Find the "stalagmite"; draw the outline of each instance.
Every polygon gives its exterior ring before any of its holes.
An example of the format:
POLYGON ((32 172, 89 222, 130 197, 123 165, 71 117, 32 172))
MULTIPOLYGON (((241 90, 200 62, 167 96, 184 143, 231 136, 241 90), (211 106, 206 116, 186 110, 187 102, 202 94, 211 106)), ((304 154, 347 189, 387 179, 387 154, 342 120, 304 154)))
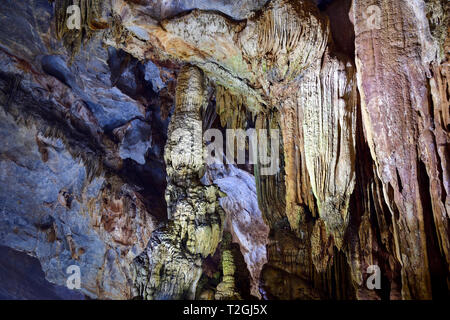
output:
POLYGON ((194 299, 196 286, 201 274, 201 264, 203 259, 214 253, 222 237, 224 217, 222 209, 218 205, 216 186, 203 186, 200 180, 204 172, 203 152, 204 148, 202 129, 201 109, 205 104, 205 79, 202 71, 196 67, 187 65, 183 67, 178 76, 176 95, 176 107, 168 131, 168 140, 165 150, 165 158, 167 174, 166 200, 168 207, 169 222, 163 229, 155 231, 150 239, 148 249, 141 255, 136 264, 136 271, 137 279, 135 283, 137 290, 136 294, 146 299, 194 299))

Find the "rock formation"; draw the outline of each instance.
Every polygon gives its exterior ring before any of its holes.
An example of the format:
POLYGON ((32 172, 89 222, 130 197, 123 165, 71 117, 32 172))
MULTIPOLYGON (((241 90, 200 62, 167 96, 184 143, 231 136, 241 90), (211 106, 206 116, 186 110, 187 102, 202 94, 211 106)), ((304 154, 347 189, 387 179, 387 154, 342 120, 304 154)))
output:
POLYGON ((138 264, 137 273, 145 276, 138 279, 137 286, 139 295, 151 299, 194 299, 198 281, 201 275, 201 263, 203 259, 214 253, 222 237, 224 216, 216 198, 217 190, 216 186, 203 186, 200 180, 204 172, 203 154, 204 144, 202 136, 202 128, 201 109, 206 102, 205 95, 206 91, 204 77, 202 71, 196 67, 187 65, 181 69, 177 81, 176 102, 175 109, 168 131, 168 139, 165 150, 165 157, 167 176, 166 201, 168 205, 168 213, 169 223, 164 229, 153 232, 148 248, 139 260, 144 260, 148 257, 148 264, 138 264))
POLYGON ((449 3, 444 0, 292 0, 247 0, 233 3, 225 0, 189 1, 79 0, 81 29, 68 28, 70 0, 35 0, 18 4, 7 0, 0 10, 0 23, 15 29, 0 28, 0 137, 0 245, 37 257, 47 281, 60 286, 66 284, 68 265, 80 265, 82 277, 80 293, 93 298, 131 299, 427 299, 448 297, 450 287, 449 226, 449 46, 449 3), (226 129, 254 130, 280 137, 265 146, 280 159, 270 164, 278 169, 268 174, 263 162, 210 164, 204 158, 208 143, 202 136, 210 128, 222 133, 229 145, 226 129), (368 284, 372 275, 380 276, 381 286, 374 288, 368 284))

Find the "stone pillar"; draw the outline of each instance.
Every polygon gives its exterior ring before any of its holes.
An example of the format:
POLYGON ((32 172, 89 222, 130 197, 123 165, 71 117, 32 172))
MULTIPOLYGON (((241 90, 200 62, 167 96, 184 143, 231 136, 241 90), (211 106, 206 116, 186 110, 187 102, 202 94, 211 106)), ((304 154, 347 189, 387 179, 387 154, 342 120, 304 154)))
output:
POLYGON ((202 273, 201 268, 202 259, 214 253, 222 236, 224 215, 217 201, 218 189, 214 186, 204 186, 200 180, 204 172, 205 163, 203 159, 204 145, 202 137, 202 125, 201 110, 205 105, 206 88, 203 72, 196 67, 188 65, 182 68, 178 77, 176 96, 176 107, 168 129, 168 139, 165 151, 165 158, 167 174, 167 181, 166 198, 169 222, 165 227, 154 232, 146 250, 136 261, 136 276, 135 285, 137 290, 135 294, 146 299, 194 299, 197 283, 202 273))

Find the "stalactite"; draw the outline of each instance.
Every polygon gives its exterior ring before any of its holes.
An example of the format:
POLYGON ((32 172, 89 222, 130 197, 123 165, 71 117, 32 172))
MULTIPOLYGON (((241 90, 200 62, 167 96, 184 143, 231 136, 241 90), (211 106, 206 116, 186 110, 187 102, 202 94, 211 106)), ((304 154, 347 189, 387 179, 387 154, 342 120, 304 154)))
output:
POLYGON ((327 24, 319 13, 317 8, 309 1, 290 1, 280 0, 269 2, 260 15, 253 20, 240 38, 242 48, 248 57, 257 58, 254 62, 259 64, 258 73, 265 76, 273 77, 272 81, 292 80, 305 71, 315 59, 319 59, 327 44, 328 38, 328 31, 327 24), (254 32, 257 36, 257 42, 247 41, 253 37, 248 36, 254 32))
POLYGON ((80 50, 82 44, 90 39, 94 30, 103 29, 107 27, 107 24, 99 19, 102 13, 102 5, 103 1, 99 0, 54 0, 55 6, 55 15, 56 35, 58 39, 63 40, 65 45, 72 54, 72 59, 80 50), (67 23, 73 14, 73 11, 70 15, 67 11, 67 8, 73 5, 80 7, 80 29, 69 29, 67 23))
POLYGON ((222 127, 226 127, 230 129, 242 129, 246 128, 247 116, 247 110, 245 104, 245 100, 239 95, 234 95, 223 87, 219 85, 216 88, 216 111, 220 119, 222 127))
POLYGON ((332 56, 326 52, 322 63, 305 75, 305 80, 300 83, 300 104, 303 108, 303 127, 305 160, 313 192, 316 197, 319 215, 324 222, 328 232, 332 233, 335 243, 338 248, 342 247, 345 233, 349 218, 348 209, 350 197, 353 192, 355 181, 355 162, 356 96, 356 81, 354 67, 350 62, 332 56))
POLYGON ((233 256, 231 249, 231 236, 229 233, 225 233, 222 240, 221 244, 222 258, 221 262, 222 268, 223 278, 221 283, 217 286, 217 290, 215 294, 215 300, 233 300, 240 299, 240 296, 238 292, 236 292, 235 277, 236 268, 233 256))

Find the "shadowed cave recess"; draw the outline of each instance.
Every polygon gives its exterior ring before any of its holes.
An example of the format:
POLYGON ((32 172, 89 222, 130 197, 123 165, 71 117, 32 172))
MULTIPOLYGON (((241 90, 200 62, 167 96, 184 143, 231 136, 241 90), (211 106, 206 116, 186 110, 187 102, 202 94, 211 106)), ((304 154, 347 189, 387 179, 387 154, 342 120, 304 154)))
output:
POLYGON ((0 14, 0 299, 198 299, 353 300, 448 299, 450 280, 449 224, 450 212, 449 4, 448 0, 110 0, 2 0, 0 14), (267 170, 267 164, 252 160, 250 139, 243 143, 246 154, 242 162, 212 163, 203 158, 223 136, 224 153, 233 140, 228 134, 233 129, 276 137, 256 152, 256 159, 268 150, 275 170, 267 170), (72 268, 79 268, 79 286, 68 288, 72 268), (215 132, 215 139, 201 139, 206 132, 215 132))

